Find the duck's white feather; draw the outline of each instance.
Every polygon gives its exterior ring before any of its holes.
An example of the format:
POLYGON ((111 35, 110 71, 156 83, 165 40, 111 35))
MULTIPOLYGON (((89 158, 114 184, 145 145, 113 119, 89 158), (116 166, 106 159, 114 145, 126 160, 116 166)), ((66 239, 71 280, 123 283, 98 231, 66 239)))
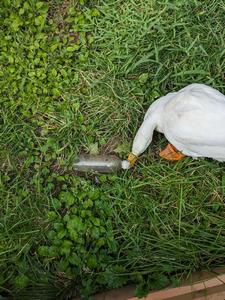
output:
POLYGON ((153 129, 155 129, 163 133, 170 143, 174 145, 181 152, 186 155, 194 157, 207 157, 222 161, 225 161, 225 96, 218 91, 204 84, 192 84, 177 92, 169 94, 160 98, 151 105, 145 116, 144 121, 137 134, 134 140, 132 152, 136 155, 140 155, 147 147, 151 143, 153 129))

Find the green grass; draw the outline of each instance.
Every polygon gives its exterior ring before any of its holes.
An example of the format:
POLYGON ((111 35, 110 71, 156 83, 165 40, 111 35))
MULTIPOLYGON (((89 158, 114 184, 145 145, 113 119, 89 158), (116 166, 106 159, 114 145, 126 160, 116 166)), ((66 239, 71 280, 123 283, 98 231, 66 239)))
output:
POLYGON ((205 159, 196 161, 187 158, 177 163, 169 163, 159 158, 158 151, 166 142, 163 136, 155 134, 153 143, 142 157, 135 169, 110 176, 96 176, 90 175, 80 178, 71 173, 72 162, 78 151, 97 151, 101 153, 116 153, 123 159, 130 150, 133 138, 142 121, 144 113, 151 103, 160 96, 194 82, 209 84, 224 93, 224 14, 225 6, 222 0, 206 1, 153 1, 110 1, 87 1, 85 6, 77 1, 50 1, 46 4, 34 1, 12 1, 5 1, 1 9, 1 70, 1 87, 0 195, 1 199, 0 220, 0 296, 17 298, 53 299, 60 294, 63 299, 80 292, 84 297, 94 292, 136 282, 138 294, 170 284, 177 284, 182 277, 195 270, 206 269, 224 265, 225 233, 225 207, 224 203, 225 189, 224 164, 205 159))

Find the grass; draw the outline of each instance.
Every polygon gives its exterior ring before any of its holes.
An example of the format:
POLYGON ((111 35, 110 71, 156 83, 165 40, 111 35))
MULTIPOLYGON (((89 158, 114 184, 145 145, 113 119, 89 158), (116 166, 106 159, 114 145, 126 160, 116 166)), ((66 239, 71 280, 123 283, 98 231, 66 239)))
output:
MULTIPOLYGON (((108 176, 87 176, 83 179, 70 174, 70 170, 77 151, 97 151, 101 153, 116 153, 123 159, 130 150, 133 138, 149 105, 158 97, 193 82, 201 82, 209 84, 224 93, 224 14, 225 6, 222 0, 206 1, 138 1, 100 1, 93 3, 79 4, 75 1, 50 1, 50 6, 32 3, 27 10, 34 14, 33 19, 24 13, 21 18, 28 21, 28 31, 14 15, 10 15, 6 1, 2 10, 6 22, 1 21, 3 48, 1 73, 3 77, 1 89, 1 133, 0 160, 1 164, 0 261, 2 272, 0 278, 0 295, 4 297, 44 299, 54 299, 59 293, 64 300, 79 291, 85 298, 91 293, 133 282, 137 284, 137 293, 141 294, 150 289, 161 288, 170 283, 177 284, 182 277, 195 270, 206 269, 224 265, 224 250, 225 246, 224 165, 207 159, 194 161, 188 157, 177 163, 169 163, 158 158, 158 151, 166 142, 162 135, 155 134, 154 141, 133 170, 108 176), (79 33, 81 41, 79 50, 71 52, 74 36, 67 36, 70 31, 79 33), (76 234, 68 223, 72 220, 77 220, 76 234), (71 262, 71 256, 76 254, 84 260, 71 262), (95 38, 93 43, 87 42, 88 32, 95 38), (75 234, 76 240, 72 244, 64 242, 73 239, 75 234), (69 9, 76 6, 81 14, 69 9), (98 200, 95 193, 101 193, 98 200), (49 19, 44 22, 47 12, 49 19), (45 289, 49 290, 43 295, 45 289)), ((13 8, 14 13, 25 6, 21 1, 14 1, 13 8)))
POLYGON ((96 52, 92 53, 92 60, 88 62, 87 71, 82 73, 84 80, 88 86, 89 94, 83 101, 82 105, 89 116, 89 122, 97 131, 95 141, 114 139, 117 135, 122 142, 130 143, 140 124, 144 113, 150 104, 158 97, 172 90, 176 90, 192 82, 205 82, 224 92, 223 57, 223 37, 224 32, 221 21, 223 8, 223 3, 219 1, 212 2, 209 7, 205 4, 192 1, 186 5, 183 1, 170 4, 166 1, 157 2, 153 1, 141 2, 137 5, 133 1, 125 2, 108 2, 100 6, 103 16, 96 25, 96 52), (146 82, 142 83, 141 76, 148 75, 146 82), (211 13, 213 17, 209 22, 208 17, 211 13))

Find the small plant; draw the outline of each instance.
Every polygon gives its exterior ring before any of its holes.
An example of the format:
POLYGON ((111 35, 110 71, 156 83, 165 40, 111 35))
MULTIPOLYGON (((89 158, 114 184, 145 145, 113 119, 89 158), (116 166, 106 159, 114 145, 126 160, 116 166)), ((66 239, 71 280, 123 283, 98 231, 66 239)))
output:
POLYGON ((112 227, 112 209, 106 196, 100 187, 93 186, 90 181, 75 177, 69 180, 72 186, 65 185, 58 197, 52 198, 52 210, 48 212, 48 216, 50 228, 47 234, 48 239, 47 244, 39 247, 38 254, 44 258, 45 264, 50 264, 54 263, 57 272, 72 280, 76 280, 77 289, 82 293, 88 293, 85 278, 89 283, 91 292, 96 289, 99 276, 103 272, 109 267, 109 263, 112 259, 112 255, 118 251, 118 246, 114 238, 112 227))
MULTIPOLYGON (((48 204, 53 194, 58 194, 61 188, 58 176, 58 165, 63 166, 68 165, 67 157, 75 156, 79 138, 88 128, 84 123, 84 117, 80 110, 78 91, 82 84, 79 72, 82 64, 88 59, 90 47, 94 40, 90 25, 94 18, 99 15, 98 10, 93 7, 87 7, 88 1, 59 1, 7 0, 1 2, 0 13, 0 35, 1 41, 0 50, 0 72, 1 80, 0 87, 1 109, 0 120, 1 126, 0 167, 0 193, 2 208, 0 215, 0 233, 1 238, 0 249, 0 268, 3 272, 0 281, 0 291, 7 295, 18 294, 19 290, 24 290, 38 282, 42 284, 49 285, 51 275, 50 271, 43 275, 45 265, 40 265, 36 249, 45 234, 42 230, 46 215, 49 210, 48 204)), ((101 225, 97 227, 99 220, 92 216, 93 231, 101 237, 103 233, 101 225)), ((59 199, 68 210, 69 195, 64 194, 66 203, 61 199, 63 192, 59 199)), ((84 247, 81 233, 77 227, 79 245, 84 247)), ((63 256, 67 253, 69 244, 65 242, 63 256)), ((57 233, 61 239, 65 240, 62 231, 57 233)), ((70 231, 70 237, 75 238, 76 233, 70 231)), ((68 228, 72 226, 70 221, 68 228)))

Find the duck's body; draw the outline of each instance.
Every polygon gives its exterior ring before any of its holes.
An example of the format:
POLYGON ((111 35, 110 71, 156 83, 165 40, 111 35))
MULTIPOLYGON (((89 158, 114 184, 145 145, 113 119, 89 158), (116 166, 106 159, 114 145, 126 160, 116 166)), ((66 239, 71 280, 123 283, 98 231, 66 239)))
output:
POLYGON ((165 96, 158 99, 150 106, 145 116, 144 121, 137 133, 133 143, 132 152, 134 156, 138 156, 146 150, 152 139, 153 131, 156 130, 164 134, 168 141, 183 154, 195 158, 206 157, 221 161, 225 161, 225 96, 218 91, 204 84, 191 84, 177 92, 170 93, 165 96))

